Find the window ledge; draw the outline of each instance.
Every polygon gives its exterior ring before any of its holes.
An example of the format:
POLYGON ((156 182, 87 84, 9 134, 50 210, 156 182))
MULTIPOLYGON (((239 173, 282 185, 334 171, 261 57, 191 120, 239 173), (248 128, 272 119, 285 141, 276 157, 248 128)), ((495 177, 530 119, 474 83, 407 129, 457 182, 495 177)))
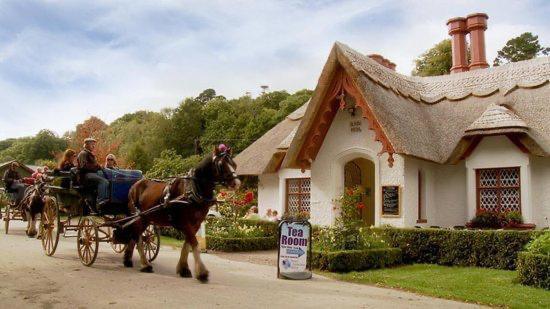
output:
POLYGON ((417 219, 416 223, 427 223, 427 219, 417 219))

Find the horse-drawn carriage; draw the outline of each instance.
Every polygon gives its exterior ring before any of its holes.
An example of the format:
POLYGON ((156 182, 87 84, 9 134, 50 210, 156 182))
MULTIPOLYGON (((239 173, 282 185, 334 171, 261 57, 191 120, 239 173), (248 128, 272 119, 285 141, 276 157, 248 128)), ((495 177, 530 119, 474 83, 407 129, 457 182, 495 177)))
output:
MULTIPOLYGON (((95 262, 98 252, 100 242, 108 242, 116 253, 122 253, 127 245, 116 243, 113 234, 114 223, 128 216, 128 192, 133 184, 142 178, 142 171, 128 170, 119 170, 103 169, 102 174, 109 182, 109 201, 99 209, 99 215, 90 215, 90 209, 96 208, 91 206, 95 199, 92 189, 78 184, 76 171, 66 172, 59 172, 55 174, 52 182, 47 186, 48 190, 45 197, 45 204, 41 216, 41 227, 40 225, 42 247, 46 255, 51 256, 55 253, 60 237, 76 237, 79 258, 84 265, 90 266, 95 262)), ((150 224, 141 236, 149 262, 154 260, 158 254, 160 247, 160 234, 157 227, 150 224)))
POLYGON ((10 221, 15 220, 24 220, 25 215, 23 211, 17 206, 16 199, 16 194, 18 193, 13 192, 9 192, 3 188, 1 188, 2 192, 7 200, 7 202, 4 208, 2 218, 4 221, 5 234, 8 234, 9 231, 10 221))

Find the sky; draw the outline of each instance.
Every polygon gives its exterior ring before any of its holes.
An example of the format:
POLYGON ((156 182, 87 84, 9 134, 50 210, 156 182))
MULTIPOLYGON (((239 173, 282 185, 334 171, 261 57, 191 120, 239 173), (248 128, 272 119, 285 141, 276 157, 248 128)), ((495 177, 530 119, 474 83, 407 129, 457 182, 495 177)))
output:
POLYGON ((305 88, 314 89, 322 68, 335 41, 340 41, 365 54, 378 53, 396 63, 398 72, 409 75, 416 57, 443 39, 448 38, 446 22, 449 18, 485 11, 489 16, 486 38, 488 63, 492 61, 508 39, 528 31, 538 35, 543 46, 550 46, 550 0, 496 1, 388 1, 380 0, 266 1, 143 1, 139 0, 119 1, 85 0, 55 1, 0 0, 0 139, 34 135, 41 129, 47 128, 61 135, 94 114, 108 123, 127 113, 142 110, 158 111, 167 107, 176 107, 184 98, 198 95, 203 89, 212 88, 228 98, 240 97, 247 92, 258 95, 261 85, 269 85, 270 90, 287 90, 291 92, 305 88))

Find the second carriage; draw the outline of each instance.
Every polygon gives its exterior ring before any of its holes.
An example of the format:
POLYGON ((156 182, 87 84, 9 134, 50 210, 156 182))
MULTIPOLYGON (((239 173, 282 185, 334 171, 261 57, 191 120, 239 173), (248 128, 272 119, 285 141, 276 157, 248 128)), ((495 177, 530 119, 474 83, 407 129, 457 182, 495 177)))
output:
MULTIPOLYGON (((46 255, 53 256, 58 246, 60 236, 76 238, 78 255, 83 265, 90 266, 94 263, 98 255, 99 243, 108 242, 115 253, 121 253, 126 249, 126 245, 117 243, 114 238, 112 223, 127 216, 128 192, 133 184, 142 178, 142 171, 128 170, 119 170, 103 169, 102 174, 109 182, 109 201, 99 209, 99 215, 89 215, 90 193, 87 188, 77 185, 77 171, 65 172, 60 172, 55 175, 53 181, 48 187, 44 209, 41 216, 40 230, 42 246, 46 255)), ((158 227, 150 225, 143 233, 141 238, 149 261, 155 260, 160 249, 160 233, 158 227)))

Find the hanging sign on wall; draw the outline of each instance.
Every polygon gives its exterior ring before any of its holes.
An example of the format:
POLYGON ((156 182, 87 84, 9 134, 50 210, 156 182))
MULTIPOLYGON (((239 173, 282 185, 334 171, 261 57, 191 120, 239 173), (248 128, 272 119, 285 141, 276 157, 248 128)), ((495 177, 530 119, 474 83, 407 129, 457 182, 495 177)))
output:
POLYGON ((382 186, 382 215, 387 216, 400 216, 400 186, 382 186))

